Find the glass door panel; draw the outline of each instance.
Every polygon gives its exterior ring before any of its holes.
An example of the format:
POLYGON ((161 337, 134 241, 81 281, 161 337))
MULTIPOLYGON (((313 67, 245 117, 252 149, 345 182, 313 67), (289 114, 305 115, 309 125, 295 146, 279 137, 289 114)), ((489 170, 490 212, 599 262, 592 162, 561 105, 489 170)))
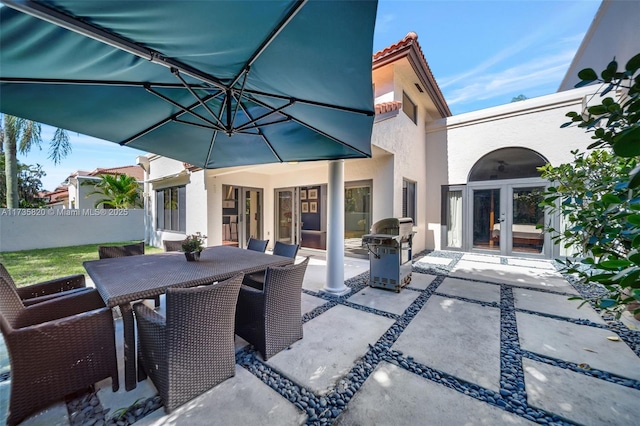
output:
POLYGON ((242 247, 245 247, 249 238, 263 239, 263 193, 262 189, 253 189, 243 188, 243 197, 244 213, 241 220, 242 230, 241 234, 242 247))
POLYGON ((500 209, 500 197, 501 193, 500 189, 479 189, 473 191, 473 227, 473 238, 472 243, 474 248, 486 250, 491 250, 500 251, 501 243, 501 230, 500 228, 502 215, 500 209))
POLYGON ((514 188, 512 191, 512 205, 513 209, 512 216, 511 232, 512 252, 517 253, 522 253, 539 254, 543 252, 544 240, 544 235, 542 229, 536 229, 536 225, 543 223, 544 217, 544 210, 538 205, 543 199, 542 195, 544 187, 530 187, 528 188, 514 188))
POLYGON ((345 210, 344 231, 345 253, 356 255, 367 255, 368 253, 366 249, 362 247, 362 236, 370 232, 371 224, 371 184, 358 184, 352 183, 345 188, 345 210))
POLYGON ((238 226, 239 210, 239 204, 240 188, 230 185, 223 185, 222 216, 222 244, 227 245, 238 246, 239 244, 238 226))
POLYGON ((278 241, 289 244, 293 244, 295 242, 294 223, 294 188, 288 189, 279 189, 275 190, 276 196, 276 216, 275 239, 278 241))

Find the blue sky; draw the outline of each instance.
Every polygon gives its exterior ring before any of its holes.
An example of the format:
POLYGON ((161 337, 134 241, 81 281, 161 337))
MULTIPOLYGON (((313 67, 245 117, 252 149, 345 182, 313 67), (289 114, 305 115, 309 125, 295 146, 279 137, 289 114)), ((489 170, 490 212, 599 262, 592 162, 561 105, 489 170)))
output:
MULTIPOLYGON (((379 0, 372 54, 399 41, 410 31, 415 32, 429 66, 453 114, 457 114, 509 103, 511 99, 521 94, 531 98, 556 92, 572 59, 600 4, 600 0, 509 0, 495 1, 477 0, 471 1, 449 0, 379 0)), ((19 157, 19 161, 28 164, 40 163, 48 175, 43 180, 44 188, 52 190, 74 171, 134 164, 136 156, 145 153, 70 132, 74 152, 56 166, 48 159, 48 145, 53 129, 43 125, 43 151, 34 150, 26 157, 19 157)))

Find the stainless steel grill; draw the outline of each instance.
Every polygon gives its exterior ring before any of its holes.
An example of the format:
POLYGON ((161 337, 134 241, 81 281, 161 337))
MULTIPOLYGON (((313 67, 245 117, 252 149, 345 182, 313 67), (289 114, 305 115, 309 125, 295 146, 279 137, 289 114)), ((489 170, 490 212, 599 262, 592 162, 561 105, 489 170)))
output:
POLYGON ((370 275, 369 286, 393 290, 397 292, 411 281, 412 255, 413 225, 413 220, 409 218, 387 218, 374 223, 371 229, 371 233, 362 236, 362 244, 369 249, 370 275))

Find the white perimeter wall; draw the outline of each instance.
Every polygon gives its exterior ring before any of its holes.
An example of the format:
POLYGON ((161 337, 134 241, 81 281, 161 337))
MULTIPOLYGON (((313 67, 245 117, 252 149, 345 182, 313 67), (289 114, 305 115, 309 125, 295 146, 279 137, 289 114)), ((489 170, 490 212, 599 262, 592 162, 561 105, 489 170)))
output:
POLYGON ((144 213, 142 209, 117 210, 93 209, 0 209, 0 252, 4 252, 43 248, 63 247, 87 244, 144 240, 144 213))

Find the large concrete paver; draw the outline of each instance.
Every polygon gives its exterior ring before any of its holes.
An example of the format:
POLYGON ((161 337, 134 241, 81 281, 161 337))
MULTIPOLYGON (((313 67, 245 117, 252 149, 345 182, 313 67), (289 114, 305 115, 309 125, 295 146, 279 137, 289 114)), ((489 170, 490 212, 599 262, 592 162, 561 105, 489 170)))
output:
POLYGON ((313 296, 309 295, 305 293, 301 293, 301 310, 303 315, 309 312, 318 307, 328 303, 326 300, 313 296))
POLYGON ((432 256, 425 256, 414 262, 415 265, 423 267, 427 267, 435 265, 446 266, 450 264, 454 259, 432 256))
POLYGON ((437 292, 452 296, 463 297, 469 299, 492 303, 490 302, 500 303, 500 287, 499 285, 452 278, 445 278, 441 284, 437 287, 437 292))
POLYGON ((517 425, 534 424, 523 418, 517 416, 416 375, 387 362, 381 362, 349 404, 347 409, 334 424, 342 426, 359 425, 456 425, 517 425))
POLYGON ((576 319, 586 319, 595 323, 606 324, 602 318, 589 304, 585 304, 580 308, 581 300, 569 300, 568 296, 536 291, 532 290, 514 288, 513 292, 515 300, 515 308, 522 309, 576 319))
MULTIPOLYGON (((327 270, 326 259, 320 255, 312 255, 308 265, 303 283, 303 288, 310 291, 319 292, 324 288, 326 281, 326 268, 327 270)), ((369 270, 369 261, 366 259, 362 259, 350 257, 345 257, 344 262, 344 279, 347 280, 369 270)))
POLYGON ((403 352, 404 356, 411 356, 418 362, 465 380, 493 390, 498 391, 500 378, 500 314, 499 309, 439 296, 432 296, 421 310, 413 319, 392 347, 403 352))
POLYGON ((181 406, 167 416, 162 408, 150 414, 134 424, 142 426, 181 425, 262 425, 266 426, 275 425, 302 425, 306 420, 306 414, 300 411, 291 403, 242 367, 236 366, 236 376, 225 381, 199 396, 181 406))
POLYGON ((66 426, 70 425, 67 407, 65 401, 60 401, 49 406, 45 409, 32 415, 19 424, 22 426, 66 426))
POLYGON ((530 267, 551 270, 556 270, 551 261, 547 260, 522 259, 522 258, 506 258, 509 265, 530 267))
POLYGON ((580 374, 576 372, 556 367, 524 358, 523 363, 526 390, 529 404, 557 414, 580 424, 597 426, 604 425, 628 425, 637 424, 640 417, 640 391, 580 374))
POLYGON ((339 305, 330 309, 321 315, 305 323, 303 327, 304 337, 290 346, 290 348, 279 353, 268 360, 267 364, 287 377, 300 384, 319 395, 327 393, 336 384, 339 379, 347 374, 355 364, 369 349, 368 345, 373 344, 393 325, 394 320, 344 306, 339 305))
POLYGON ((392 291, 376 288, 366 287, 349 298, 348 301, 360 305, 399 315, 403 314, 406 309, 420 296, 420 293, 408 290, 403 290, 399 293, 392 291))
POLYGON ((468 253, 464 253, 461 260, 469 261, 485 263, 490 264, 501 264, 501 257, 497 255, 484 255, 468 253))
POLYGON ((450 277, 472 279, 524 287, 540 288, 560 292, 565 292, 578 295, 577 291, 563 278, 561 274, 553 270, 548 270, 523 266, 518 266, 498 264, 489 264, 462 259, 451 270, 450 277))
POLYGON ((420 273, 412 272, 412 276, 411 281, 407 286, 416 289, 423 290, 427 288, 433 281, 436 277, 435 275, 425 274, 420 273))
POLYGON ((516 314, 518 331, 521 347, 525 350, 578 364, 587 364, 592 368, 610 372, 625 377, 640 380, 640 358, 622 341, 612 341, 606 338, 617 334, 607 330, 518 312, 516 314))

